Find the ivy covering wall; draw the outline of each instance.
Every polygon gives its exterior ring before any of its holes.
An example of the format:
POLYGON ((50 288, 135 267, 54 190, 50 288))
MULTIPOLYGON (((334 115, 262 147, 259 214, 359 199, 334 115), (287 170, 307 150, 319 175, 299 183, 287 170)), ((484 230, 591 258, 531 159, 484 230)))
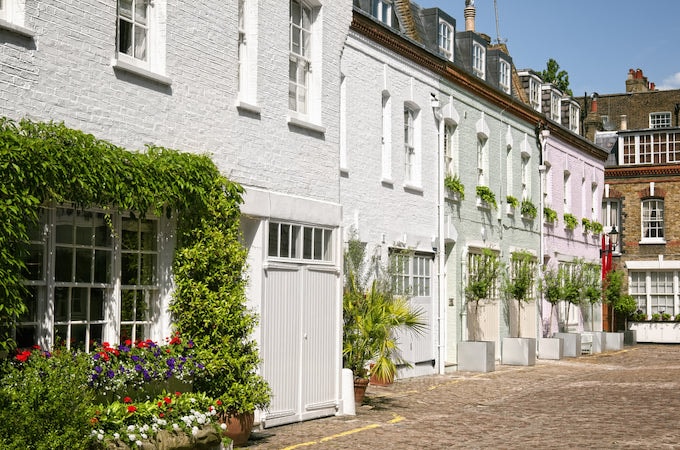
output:
POLYGON ((262 395, 249 399, 257 404, 266 404, 268 391, 262 380, 252 376, 259 361, 256 346, 249 338, 257 319, 246 308, 244 271, 247 252, 239 242, 239 207, 242 201, 242 187, 222 176, 208 155, 198 155, 152 146, 140 152, 132 152, 59 123, 43 123, 27 120, 15 121, 0 117, 0 264, 0 349, 12 350, 11 326, 25 310, 22 276, 30 228, 38 224, 40 208, 45 205, 66 204, 79 208, 97 207, 113 212, 130 211, 136 214, 163 214, 177 219, 177 245, 173 266, 176 287, 171 306, 175 327, 183 334, 192 337, 208 363, 211 386, 221 390, 216 397, 230 386, 256 385, 262 395))

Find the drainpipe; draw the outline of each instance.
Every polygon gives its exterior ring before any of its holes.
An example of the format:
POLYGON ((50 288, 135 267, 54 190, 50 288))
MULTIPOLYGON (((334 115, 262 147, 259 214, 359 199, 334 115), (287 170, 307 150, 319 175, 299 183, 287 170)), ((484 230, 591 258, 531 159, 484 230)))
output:
POLYGON ((444 223, 444 166, 443 162, 444 156, 443 151, 444 145, 444 122, 441 110, 442 106, 438 98, 432 93, 431 103, 437 131, 437 235, 433 239, 433 248, 436 244, 435 252, 437 267, 438 295, 438 340, 437 349, 438 366, 437 371, 440 375, 445 373, 446 359, 446 290, 445 259, 446 255, 445 248, 444 223))
MULTIPOLYGON (((543 280, 544 252, 545 254, 544 245, 544 196, 545 188, 544 183, 545 179, 546 167, 544 163, 544 151, 547 147, 547 143, 550 133, 545 124, 539 124, 536 128, 536 140, 539 153, 539 183, 540 185, 539 192, 539 255, 538 274, 539 280, 543 280)), ((537 338, 543 337, 543 296, 541 291, 539 298, 537 325, 537 338)))

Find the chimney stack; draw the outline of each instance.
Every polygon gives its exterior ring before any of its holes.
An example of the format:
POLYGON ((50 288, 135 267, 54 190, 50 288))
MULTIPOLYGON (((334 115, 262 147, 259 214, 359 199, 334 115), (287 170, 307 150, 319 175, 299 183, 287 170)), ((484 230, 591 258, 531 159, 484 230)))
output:
POLYGON ((464 10, 465 26, 465 31, 470 31, 475 32, 475 19, 476 11, 474 5, 474 0, 466 0, 466 6, 464 10))

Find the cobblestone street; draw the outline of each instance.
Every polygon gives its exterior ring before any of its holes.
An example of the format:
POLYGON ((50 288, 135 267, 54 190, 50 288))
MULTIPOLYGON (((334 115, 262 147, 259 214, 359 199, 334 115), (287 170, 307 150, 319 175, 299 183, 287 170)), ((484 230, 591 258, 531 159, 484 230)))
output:
POLYGON ((530 367, 497 365, 496 371, 488 373, 455 372, 451 374, 400 380, 387 387, 369 386, 366 400, 355 416, 338 416, 256 431, 243 449, 373 449, 528 448, 680 448, 680 346, 640 344, 620 351, 553 361, 538 360, 536 365, 530 367))

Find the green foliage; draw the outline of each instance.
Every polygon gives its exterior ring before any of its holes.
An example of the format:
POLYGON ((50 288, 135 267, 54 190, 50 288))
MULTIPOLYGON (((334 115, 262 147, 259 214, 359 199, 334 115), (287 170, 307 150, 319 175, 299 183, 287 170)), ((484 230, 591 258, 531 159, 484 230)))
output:
MULTIPOLYGON (((639 322, 648 320, 647 319, 647 314, 638 309, 635 313, 631 314, 630 319, 632 321, 639 322)), ((676 321, 680 321, 680 314, 676 316, 676 321)))
POLYGON ((506 198, 507 203, 513 208, 518 208, 520 204, 518 199, 515 197, 511 195, 507 195, 506 198))
POLYGON ((550 58, 547 62, 546 69, 541 72, 540 76, 545 81, 553 84, 564 93, 570 96, 574 96, 569 86, 569 79, 568 74, 565 70, 560 70, 560 67, 556 60, 550 58))
POLYGON ((528 199, 523 199, 521 205, 521 212, 522 216, 532 219, 535 219, 537 214, 537 209, 535 205, 528 199))
POLYGON ((545 221, 552 224, 553 223, 557 220, 557 212, 549 207, 545 207, 544 210, 544 215, 545 221))
POLYGON ((444 183, 445 187, 453 192, 459 194, 460 200, 464 200, 464 186, 461 181, 458 175, 453 176, 449 174, 445 175, 444 183))
POLYGON ((601 234, 603 230, 603 225, 600 223, 596 221, 591 221, 590 228, 593 234, 601 234))
POLYGON ((585 234, 591 231, 591 221, 587 218, 584 217, 583 219, 582 217, 581 224, 583 228, 585 234))
POLYGON ((497 210, 497 204, 494 192, 487 186, 479 185, 476 188, 476 193, 480 200, 485 203, 490 207, 497 210))
POLYGON ((470 273, 465 291, 466 301, 478 304, 479 300, 488 299, 498 279, 501 267, 501 263, 498 254, 489 249, 482 249, 482 254, 479 259, 479 263, 470 273))
POLYGON ((343 296, 343 366, 352 370, 356 378, 367 378, 369 374, 368 364, 373 360, 374 364, 370 370, 371 374, 382 380, 392 380, 396 373, 396 363, 407 363, 397 356, 398 342, 395 331, 402 329, 420 335, 426 328, 423 311, 413 307, 406 296, 395 295, 391 281, 384 271, 378 271, 376 276, 370 281, 362 276, 366 262, 364 255, 364 246, 353 236, 349 241, 345 257, 346 265, 351 269, 346 274, 346 278, 343 296))
POLYGON ((536 268, 536 258, 531 253, 524 251, 514 252, 511 257, 512 274, 504 276, 503 291, 506 297, 517 301, 518 309, 517 338, 520 336, 520 325, 519 320, 522 303, 527 303, 533 300, 533 293, 534 279, 536 268))
POLYGON ((653 313, 651 317, 651 321, 661 321, 661 314, 659 313, 653 313))
POLYGON ((569 230, 574 230, 578 224, 578 221, 575 216, 569 213, 565 213, 563 216, 563 219, 565 223, 565 227, 569 230))
POLYGON ((540 287, 544 295, 544 297, 553 307, 559 303, 562 299, 561 288, 561 282, 560 271, 556 269, 549 269, 544 272, 542 281, 540 287))
POLYGON ((52 354, 37 350, 23 352, 19 357, 25 361, 20 363, 17 359, 3 361, 0 380, 0 448, 21 450, 28 449, 81 449, 88 448, 92 441, 90 423, 90 406, 93 400, 93 391, 86 387, 89 373, 89 363, 85 354, 73 354, 65 350, 57 350, 52 354))
POLYGON ((669 313, 663 312, 662 314, 661 312, 661 317, 662 321, 669 321, 671 318, 671 314, 669 313))
POLYGON ((604 282, 604 302, 611 305, 613 310, 612 319, 612 329, 614 329, 616 312, 617 313, 623 314, 626 320, 630 314, 636 311, 637 305, 634 299, 630 296, 623 293, 624 279, 625 273, 620 270, 613 270, 608 272, 604 282))
MULTIPOLYGON (((634 297, 631 295, 626 294, 621 296, 619 300, 614 307, 615 311, 621 314, 625 317, 628 317, 636 311, 638 307, 637 303, 634 297)), ((670 313, 667 318, 670 319, 670 313)))

